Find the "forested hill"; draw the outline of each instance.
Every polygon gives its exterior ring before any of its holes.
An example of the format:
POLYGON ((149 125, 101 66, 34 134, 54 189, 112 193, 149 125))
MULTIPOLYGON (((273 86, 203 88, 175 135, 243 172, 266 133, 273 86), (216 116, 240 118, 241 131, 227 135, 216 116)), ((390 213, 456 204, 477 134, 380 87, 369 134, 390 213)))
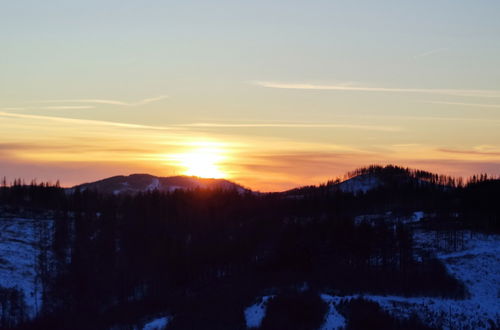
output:
POLYGON ((243 193, 249 190, 233 182, 223 179, 212 179, 184 176, 162 177, 153 176, 148 174, 134 174, 127 176, 115 176, 94 182, 78 185, 70 189, 71 192, 77 190, 95 190, 101 193, 122 194, 131 194, 156 190, 164 192, 171 192, 180 189, 198 189, 196 188, 206 189, 236 190, 243 193))
POLYGON ((372 190, 393 190, 404 189, 409 187, 414 188, 422 187, 437 190, 452 190, 456 188, 463 188, 468 185, 483 182, 495 182, 498 178, 489 176, 485 174, 475 175, 469 178, 465 178, 433 173, 431 172, 392 165, 383 166, 377 165, 371 165, 371 166, 359 168, 347 173, 341 178, 336 178, 318 186, 306 186, 297 188, 284 192, 287 195, 314 193, 316 191, 338 191, 355 194, 366 193, 372 190))
MULTIPOLYGON (((104 193, 94 189, 76 189, 69 193, 61 187, 43 184, 0 186, 0 224, 3 230, 0 240, 0 327, 27 329, 124 329, 141 326, 147 318, 155 316, 169 317, 168 329, 244 329, 253 323, 248 307, 269 298, 269 311, 260 324, 263 329, 318 329, 330 316, 345 319, 352 329, 360 319, 384 329, 424 329, 441 321, 437 315, 429 325, 418 319, 398 319, 371 302, 353 299, 357 295, 412 297, 428 297, 434 301, 464 301, 475 296, 465 284, 451 274, 436 253, 421 250, 415 239, 420 236, 437 238, 434 246, 460 248, 473 233, 500 233, 500 204, 495 201, 500 192, 500 182, 483 176, 462 184, 428 180, 423 184, 403 180, 400 185, 383 184, 360 193, 333 189, 338 183, 300 189, 293 192, 268 194, 242 193, 234 189, 182 189, 168 190, 150 189, 132 194, 104 193), (291 307, 294 312, 282 317, 291 307)), ((378 168, 351 178, 394 170, 401 174, 400 169, 378 168)))

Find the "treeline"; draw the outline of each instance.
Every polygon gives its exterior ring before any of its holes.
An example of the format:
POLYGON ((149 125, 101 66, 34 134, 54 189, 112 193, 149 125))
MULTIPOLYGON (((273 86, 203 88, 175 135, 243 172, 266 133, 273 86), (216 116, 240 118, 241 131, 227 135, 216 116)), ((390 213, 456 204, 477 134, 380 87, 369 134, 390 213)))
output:
POLYGON ((500 192, 500 180, 485 174, 472 176, 467 182, 459 178, 455 178, 394 166, 373 166, 355 170, 349 175, 358 175, 369 174, 374 175, 381 180, 382 184, 364 193, 360 192, 354 194, 340 191, 337 186, 340 181, 331 181, 323 185, 298 188, 282 194, 288 199, 298 201, 297 205, 308 208, 305 212, 327 211, 352 216, 362 214, 383 214, 390 211, 393 215, 408 215, 417 210, 436 215, 439 222, 448 222, 449 228, 470 229, 482 231, 489 233, 500 233, 500 204, 495 201, 500 192), (426 182, 417 178, 435 178, 426 182))
MULTIPOLYGON (((496 177, 489 176, 486 174, 474 175, 467 179, 446 175, 438 174, 426 171, 393 165, 388 165, 384 166, 378 165, 371 165, 366 167, 362 167, 349 172, 344 177, 344 181, 360 175, 374 175, 384 180, 392 181, 397 180, 401 181, 414 180, 427 182, 431 184, 443 186, 450 188, 458 188, 477 183, 499 179, 496 177)), ((338 182, 338 180, 333 180, 329 182, 338 182)))
POLYGON ((3 329, 15 328, 15 327, 20 325, 27 320, 27 317, 23 293, 21 291, 11 288, 0 288, 0 328, 3 329))
POLYGON ((39 183, 34 180, 27 184, 22 180, 18 178, 9 184, 4 177, 0 186, 0 203, 14 207, 27 207, 33 209, 40 208, 38 209, 50 210, 61 209, 66 201, 65 190, 61 188, 58 180, 56 183, 44 182, 39 183))
MULTIPOLYGON (((21 326, 27 329, 103 329, 122 324, 129 326, 146 314, 167 313, 174 316, 170 329, 240 329, 244 327, 243 310, 250 305, 255 297, 305 288, 312 291, 339 294, 361 293, 438 296, 462 298, 468 295, 463 285, 448 275, 443 265, 431 256, 415 260, 411 227, 380 222, 376 224, 354 224, 353 217, 360 214, 382 214, 387 211, 404 214, 419 210, 437 214, 443 223, 451 228, 472 228, 490 232, 498 231, 500 209, 494 198, 500 194, 500 181, 482 178, 461 187, 451 188, 436 184, 416 185, 405 181, 397 186, 383 186, 363 194, 355 195, 331 189, 328 185, 303 189, 299 198, 283 194, 255 194, 226 190, 178 190, 168 193, 155 191, 132 195, 110 195, 88 190, 68 192, 57 185, 40 184, 4 186, 0 188, 0 205, 15 212, 33 212, 50 211, 55 220, 53 240, 50 249, 39 256, 40 276, 44 284, 42 312, 38 318, 21 326)), ((0 302, 4 306, 17 306, 18 296, 7 290, 0 302)), ((280 320, 267 320, 268 327, 280 320)), ((16 314, 19 309, 2 309, 16 314)), ((310 319, 318 320, 315 313, 310 319)))
MULTIPOLYGON (((411 229, 404 227, 356 225, 343 207, 310 210, 318 206, 308 200, 290 200, 273 195, 242 194, 233 191, 198 190, 168 193, 152 192, 125 196, 103 195, 90 191, 77 191, 59 196, 64 200, 54 212, 56 216, 53 249, 57 271, 44 274, 44 304, 41 316, 30 325, 35 328, 70 329, 105 328, 121 322, 133 322, 146 313, 165 312, 176 316, 172 324, 173 329, 241 329, 244 308, 250 305, 254 298, 269 291, 278 292, 306 284, 311 290, 344 294, 364 292, 410 295, 444 296, 458 298, 466 296, 463 286, 448 275, 441 263, 432 259, 418 261, 414 259, 411 229)), ((38 205, 36 200, 22 202, 38 205)))

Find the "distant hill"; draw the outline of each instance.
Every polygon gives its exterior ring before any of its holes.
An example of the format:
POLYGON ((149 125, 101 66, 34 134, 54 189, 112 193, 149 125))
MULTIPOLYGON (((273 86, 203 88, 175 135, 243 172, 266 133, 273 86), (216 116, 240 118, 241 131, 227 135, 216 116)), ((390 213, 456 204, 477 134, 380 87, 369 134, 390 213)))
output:
POLYGON ((116 194, 132 194, 156 190, 164 192, 171 192, 180 189, 194 189, 198 188, 209 189, 236 190, 242 193, 250 190, 230 181, 223 179, 213 179, 184 176, 160 177, 147 174, 134 174, 127 176, 116 176, 90 183, 86 183, 70 188, 70 192, 77 189, 84 190, 95 190, 103 193, 116 194))
POLYGON ((351 193, 355 194, 360 193, 365 193, 373 189, 375 189, 384 185, 384 181, 377 175, 373 174, 363 174, 351 178, 337 184, 334 184, 335 189, 338 189, 343 192, 351 193))
POLYGON ((339 183, 329 184, 343 192, 355 193, 365 193, 371 190, 382 187, 395 188, 400 186, 409 184, 421 186, 432 185, 436 185, 444 187, 450 186, 451 187, 456 185, 455 179, 451 177, 436 174, 420 170, 416 170, 392 165, 384 166, 374 165, 357 169, 347 174, 347 179, 339 183))
POLYGON ((325 189, 329 191, 338 191, 346 193, 351 193, 355 195, 366 193, 375 189, 383 188, 392 189, 397 189, 403 186, 411 185, 414 186, 437 186, 446 189, 462 185, 463 183, 460 178, 455 178, 448 176, 440 175, 425 171, 412 169, 391 165, 383 166, 374 165, 357 169, 346 174, 343 180, 332 180, 320 186, 309 186, 293 189, 284 193, 288 195, 299 197, 304 194, 316 191, 318 189, 325 189))

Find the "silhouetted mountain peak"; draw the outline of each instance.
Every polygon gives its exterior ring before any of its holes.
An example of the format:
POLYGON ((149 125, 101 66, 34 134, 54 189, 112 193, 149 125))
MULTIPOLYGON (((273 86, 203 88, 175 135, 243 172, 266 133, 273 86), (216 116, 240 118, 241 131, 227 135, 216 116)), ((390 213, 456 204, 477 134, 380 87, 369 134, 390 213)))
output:
POLYGON ((371 190, 382 187, 393 188, 397 188, 406 185, 414 185, 423 186, 434 185, 444 187, 451 186, 455 186, 455 178, 447 176, 435 174, 427 171, 411 169, 393 165, 379 166, 381 165, 371 165, 371 166, 360 168, 348 173, 345 180, 341 182, 330 182, 329 184, 343 192, 356 193, 365 193, 371 190))
POLYGON ((73 190, 77 189, 84 190, 95 190, 103 193, 118 194, 131 194, 156 190, 166 192, 171 192, 180 189, 194 189, 198 188, 209 189, 236 190, 240 192, 250 191, 249 190, 237 184, 227 180, 184 176, 159 177, 148 174, 133 174, 126 176, 120 175, 89 183, 85 183, 71 188, 73 190))

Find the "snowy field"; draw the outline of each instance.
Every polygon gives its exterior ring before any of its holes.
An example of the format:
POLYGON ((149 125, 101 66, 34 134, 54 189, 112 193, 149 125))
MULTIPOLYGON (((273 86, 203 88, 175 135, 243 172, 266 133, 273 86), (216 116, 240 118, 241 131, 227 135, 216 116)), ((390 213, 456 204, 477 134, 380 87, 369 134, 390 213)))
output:
MULTIPOLYGON (((450 274, 465 284, 470 296, 463 300, 458 300, 424 297, 411 297, 367 295, 361 297, 374 301, 397 318, 406 318, 415 313, 425 324, 446 329, 489 329, 492 321, 500 326, 500 235, 489 235, 465 233, 464 238, 465 243, 459 250, 451 251, 437 244, 434 233, 418 230, 414 234, 416 249, 433 252, 445 265, 450 274)), ((38 259, 41 249, 41 241, 50 244, 53 221, 47 220, 4 216, 0 216, 0 287, 9 288, 16 288, 24 293, 28 315, 33 318, 41 308, 42 292, 40 281, 36 274, 38 259)), ((346 320, 335 309, 342 299, 350 299, 360 297, 359 295, 345 297, 322 294, 321 298, 328 303, 329 308, 321 330, 342 329, 346 324, 346 320)), ((271 296, 264 296, 256 303, 243 311, 248 328, 258 328, 265 316, 267 303, 271 296)), ((161 317, 146 323, 144 329, 160 329, 168 326, 171 317, 161 317)), ((419 211, 411 216, 413 222, 418 222, 422 217, 419 211)))
POLYGON ((260 299, 257 303, 245 309, 244 313, 246 322, 247 328, 259 328, 265 316, 267 308, 267 304, 269 300, 275 296, 271 295, 269 296, 265 296, 260 299))
MULTIPOLYGON (((423 249, 433 251, 446 266, 450 274, 465 284, 470 294, 469 298, 462 300, 443 299, 426 297, 417 297, 383 296, 367 295, 362 297, 375 302, 394 316, 400 318, 409 318, 414 312, 425 324, 445 329, 491 329, 490 320, 500 326, 500 235, 475 234, 466 238, 466 243, 462 251, 449 252, 435 248, 434 233, 420 231, 415 234, 416 245, 423 249)), ((345 320, 334 307, 343 299, 359 298, 359 295, 345 297, 322 295, 322 299, 329 304, 329 311, 325 318, 322 330, 342 329, 345 325, 345 320)))
MULTIPOLYGON (((337 311, 336 306, 342 301, 360 297, 376 302, 384 309, 395 317, 402 319, 408 318, 415 313, 425 324, 445 329, 491 329, 490 320, 500 326, 500 235, 466 234, 464 246, 458 251, 447 251, 442 248, 437 248, 438 244, 435 241, 435 233, 420 231, 415 232, 414 237, 417 249, 433 252, 445 265, 450 274, 465 284, 470 294, 467 299, 459 300, 424 297, 381 296, 371 295, 333 296, 322 293, 321 297, 328 305, 328 311, 325 317, 321 330, 330 330, 343 329, 346 325, 346 319, 337 311)), ((265 296, 244 311, 247 328, 259 328, 266 313, 267 302, 271 296, 265 296)), ((414 214, 413 218, 421 218, 421 213, 414 214)))
POLYGON ((38 257, 41 250, 40 241, 51 242, 51 229, 54 221, 0 216, 0 287, 9 288, 16 288, 24 293, 28 316, 32 318, 37 314, 41 307, 42 294, 42 290, 39 278, 36 275, 38 257))
POLYGON ((142 330, 163 330, 167 328, 168 324, 172 317, 166 316, 162 317, 161 317, 153 319, 149 321, 143 326, 142 330))

